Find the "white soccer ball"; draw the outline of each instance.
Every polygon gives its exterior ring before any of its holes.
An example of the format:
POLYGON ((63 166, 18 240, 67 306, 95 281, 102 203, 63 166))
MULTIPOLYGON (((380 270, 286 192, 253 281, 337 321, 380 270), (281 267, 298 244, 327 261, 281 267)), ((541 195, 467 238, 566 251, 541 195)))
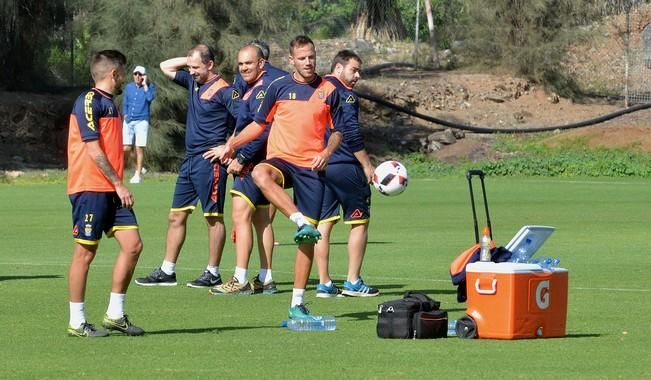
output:
POLYGON ((382 194, 388 196, 394 196, 402 193, 406 189, 408 182, 408 176, 406 168, 399 161, 391 160, 382 163, 376 167, 373 177, 373 186, 382 194))

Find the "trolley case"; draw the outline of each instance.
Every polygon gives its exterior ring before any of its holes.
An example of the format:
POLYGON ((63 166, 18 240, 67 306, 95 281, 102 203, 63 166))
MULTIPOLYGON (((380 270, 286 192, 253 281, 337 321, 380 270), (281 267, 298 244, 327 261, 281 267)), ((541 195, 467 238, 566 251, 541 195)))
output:
POLYGON ((481 185, 482 195, 486 220, 486 224, 488 228, 491 239, 491 261, 496 262, 504 262, 509 260, 511 256, 511 252, 502 247, 496 247, 493 238, 493 234, 484 180, 485 174, 482 170, 476 169, 467 170, 466 177, 468 182, 474 229, 475 244, 462 252, 450 265, 450 274, 453 285, 457 285, 457 302, 465 302, 467 298, 466 283, 466 267, 468 263, 479 261, 480 247, 480 239, 472 180, 473 177, 479 177, 481 185))

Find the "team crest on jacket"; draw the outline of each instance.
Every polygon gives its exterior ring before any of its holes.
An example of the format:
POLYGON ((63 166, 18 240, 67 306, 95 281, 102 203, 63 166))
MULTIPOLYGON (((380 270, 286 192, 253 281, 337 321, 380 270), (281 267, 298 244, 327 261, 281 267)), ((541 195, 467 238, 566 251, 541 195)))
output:
POLYGON ((264 98, 265 94, 265 91, 264 90, 260 90, 256 95, 255 99, 259 100, 264 98))
POLYGON ((352 95, 348 95, 348 97, 346 99, 346 103, 355 103, 355 99, 352 95))
POLYGON ((232 98, 233 100, 236 99, 240 98, 240 95, 238 91, 234 90, 232 92, 232 98))

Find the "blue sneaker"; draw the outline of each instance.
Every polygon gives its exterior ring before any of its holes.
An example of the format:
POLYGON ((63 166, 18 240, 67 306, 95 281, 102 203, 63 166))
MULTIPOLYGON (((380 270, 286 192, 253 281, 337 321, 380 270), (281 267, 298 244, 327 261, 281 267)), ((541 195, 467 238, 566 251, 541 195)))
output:
POLYGON ((297 230, 294 236, 294 240, 298 245, 305 244, 314 244, 321 239, 321 235, 319 231, 310 224, 305 224, 297 230))
POLYGON ((318 318, 313 316, 312 316, 307 308, 303 304, 299 304, 290 308, 288 314, 288 318, 291 319, 316 320, 318 318))
POLYGON ((318 284, 316 287, 316 298, 324 298, 343 297, 342 291, 333 283, 329 286, 322 284, 318 284))
POLYGON ((366 285, 360 276, 356 284, 345 280, 343 287, 343 295, 354 297, 371 297, 376 296, 380 293, 378 289, 366 285))

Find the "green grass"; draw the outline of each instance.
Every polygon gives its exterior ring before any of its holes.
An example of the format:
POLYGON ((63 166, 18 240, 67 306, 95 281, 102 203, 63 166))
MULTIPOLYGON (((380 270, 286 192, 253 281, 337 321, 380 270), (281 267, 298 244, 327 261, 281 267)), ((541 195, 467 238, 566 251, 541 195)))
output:
MULTIPOLYGON (((406 290, 422 290, 440 301, 453 319, 462 316, 466 305, 455 302, 455 291, 449 281, 448 266, 451 260, 474 240, 466 183, 462 175, 431 179, 413 179, 405 194, 391 199, 374 193, 369 247, 363 272, 367 282, 380 288, 382 295, 368 299, 315 299, 313 281, 306 295, 313 313, 337 316, 337 331, 297 333, 278 327, 286 316, 291 290, 294 247, 290 242, 294 227, 280 215, 275 226, 281 244, 274 254, 274 276, 282 292, 273 296, 211 297, 206 291, 186 288, 129 288, 127 310, 132 320, 149 331, 145 337, 134 338, 118 336, 93 341, 69 338, 64 335, 68 317, 66 276, 72 248, 69 203, 62 183, 0 185, 2 204, 0 211, 0 378, 196 378, 201 377, 282 378, 650 378, 647 361, 651 354, 651 328, 647 318, 651 313, 651 261, 649 257, 649 179, 567 179, 487 177, 495 240, 504 245, 523 224, 548 224, 558 228, 542 249, 541 255, 558 257, 570 273, 566 338, 515 341, 444 339, 432 340, 383 340, 375 337, 376 304, 400 297, 406 290)), ((163 178, 134 187, 137 211, 145 246, 136 274, 142 276, 161 263, 173 181, 163 178)), ((99 323, 106 309, 116 245, 112 239, 104 240, 90 272, 86 311, 90 322, 99 323)), ((201 272, 207 260, 205 227, 198 214, 191 217, 187 241, 178 264, 180 282, 191 280, 201 272)), ((336 226, 333 238, 331 272, 339 283, 346 274, 346 227, 336 226)), ((223 255, 222 272, 229 277, 234 264, 233 247, 229 242, 223 255)), ((250 266, 254 275, 258 265, 255 253, 250 266)))

